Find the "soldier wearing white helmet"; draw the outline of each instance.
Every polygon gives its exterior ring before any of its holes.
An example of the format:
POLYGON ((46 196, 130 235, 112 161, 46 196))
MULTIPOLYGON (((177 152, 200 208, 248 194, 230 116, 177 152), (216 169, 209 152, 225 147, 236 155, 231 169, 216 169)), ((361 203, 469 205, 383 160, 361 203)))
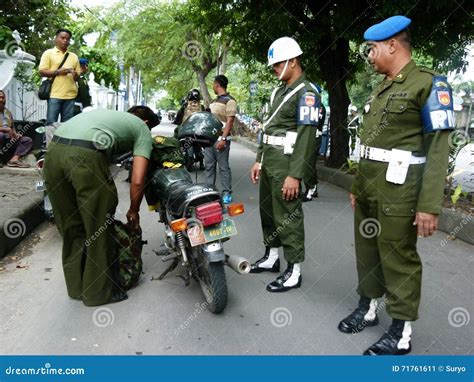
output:
POLYGON ((269 292, 283 292, 300 286, 302 281, 300 266, 305 257, 304 236, 304 224, 302 206, 300 195, 301 180, 306 177, 308 168, 305 164, 315 147, 316 131, 319 121, 319 111, 321 100, 318 87, 307 80, 299 59, 303 52, 297 42, 289 37, 283 37, 273 42, 268 51, 268 65, 273 67, 275 74, 283 84, 274 90, 271 96, 269 116, 263 124, 263 138, 258 150, 256 161, 251 170, 251 178, 254 184, 260 181, 260 212, 265 250, 265 255, 253 264, 250 273, 273 272, 280 272, 279 247, 283 247, 284 257, 288 264, 285 271, 266 287, 269 292))

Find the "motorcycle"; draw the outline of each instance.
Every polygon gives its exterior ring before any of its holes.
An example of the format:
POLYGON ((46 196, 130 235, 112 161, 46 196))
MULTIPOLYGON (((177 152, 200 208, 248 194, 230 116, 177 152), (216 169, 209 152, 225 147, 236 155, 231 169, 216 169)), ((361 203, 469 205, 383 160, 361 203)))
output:
MULTIPOLYGON (((194 182, 185 167, 178 161, 161 160, 168 147, 174 159, 180 150, 178 141, 174 138, 158 137, 161 143, 154 145, 154 151, 161 156, 159 164, 152 165, 149 174, 145 194, 147 201, 159 215, 159 221, 165 225, 165 250, 157 252, 164 262, 172 261, 167 269, 154 279, 161 280, 181 264, 186 272, 180 276, 188 287, 193 279, 199 283, 206 301, 207 308, 214 314, 221 313, 227 305, 228 291, 224 266, 228 266, 238 274, 247 274, 250 270, 250 262, 243 257, 226 255, 224 251, 224 243, 237 233, 234 217, 244 214, 244 206, 241 202, 225 206, 220 193, 214 186, 194 182), (176 142, 177 146, 173 153, 172 146, 168 142, 176 142)), ((214 131, 216 126, 223 126, 212 114, 203 112, 195 114, 189 118, 189 123, 194 126, 200 122, 211 124, 213 135, 204 137, 198 135, 181 137, 180 142, 182 146, 191 137, 196 144, 203 146, 213 145, 217 137, 218 131, 214 131)))

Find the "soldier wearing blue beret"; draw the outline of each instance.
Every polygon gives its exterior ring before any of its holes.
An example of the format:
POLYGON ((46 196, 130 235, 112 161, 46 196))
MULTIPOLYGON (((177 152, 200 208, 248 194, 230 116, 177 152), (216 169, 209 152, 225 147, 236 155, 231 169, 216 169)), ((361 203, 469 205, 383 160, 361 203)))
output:
POLYGON ((411 20, 404 16, 393 16, 367 29, 364 36, 370 48, 368 60, 375 71, 386 76, 368 98, 363 111, 363 116, 359 170, 353 184, 350 199, 355 212, 355 244, 357 261, 359 305, 353 312, 339 323, 338 329, 345 333, 355 334, 367 327, 378 325, 378 313, 384 306, 393 321, 387 332, 363 353, 367 355, 397 355, 409 353, 411 349, 412 322, 417 320, 421 294, 422 264, 416 247, 417 237, 429 237, 437 228, 447 170, 449 152, 448 137, 454 126, 451 89, 445 77, 425 68, 418 67, 411 58, 411 44, 408 30, 411 20), (384 296, 384 303, 378 305, 378 299, 384 296))

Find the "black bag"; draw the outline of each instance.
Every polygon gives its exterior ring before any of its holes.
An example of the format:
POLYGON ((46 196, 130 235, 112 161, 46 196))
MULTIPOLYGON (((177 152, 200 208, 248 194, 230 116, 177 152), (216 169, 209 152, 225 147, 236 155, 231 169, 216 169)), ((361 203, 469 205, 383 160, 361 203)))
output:
MULTIPOLYGON (((56 76, 54 76, 50 79, 47 79, 42 82, 38 90, 38 98, 41 100, 47 100, 50 98, 51 88, 52 90, 52 85, 56 76)), ((69 55, 69 51, 64 57, 62 61, 57 69, 58 70, 61 68, 67 59, 69 55)))

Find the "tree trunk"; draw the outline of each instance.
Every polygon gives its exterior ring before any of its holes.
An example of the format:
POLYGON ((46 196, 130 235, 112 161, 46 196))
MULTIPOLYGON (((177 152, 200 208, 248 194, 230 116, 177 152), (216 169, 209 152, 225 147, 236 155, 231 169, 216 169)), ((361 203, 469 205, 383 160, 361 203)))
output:
POLYGON ((227 44, 223 46, 222 50, 223 50, 221 59, 220 66, 219 74, 225 75, 225 74, 227 67, 227 60, 229 48, 229 47, 227 44))
POLYGON ((320 43, 326 50, 319 56, 318 60, 322 74, 326 81, 329 95, 330 117, 330 155, 326 163, 328 167, 338 168, 346 163, 349 153, 348 143, 349 139, 347 128, 347 112, 350 101, 346 85, 349 62, 349 41, 342 38, 337 38, 334 42, 328 34, 328 41, 320 43))
POLYGON ((211 97, 207 87, 205 79, 207 74, 200 70, 195 69, 199 84, 202 97, 203 97, 204 104, 206 108, 210 105, 211 101, 211 97))

